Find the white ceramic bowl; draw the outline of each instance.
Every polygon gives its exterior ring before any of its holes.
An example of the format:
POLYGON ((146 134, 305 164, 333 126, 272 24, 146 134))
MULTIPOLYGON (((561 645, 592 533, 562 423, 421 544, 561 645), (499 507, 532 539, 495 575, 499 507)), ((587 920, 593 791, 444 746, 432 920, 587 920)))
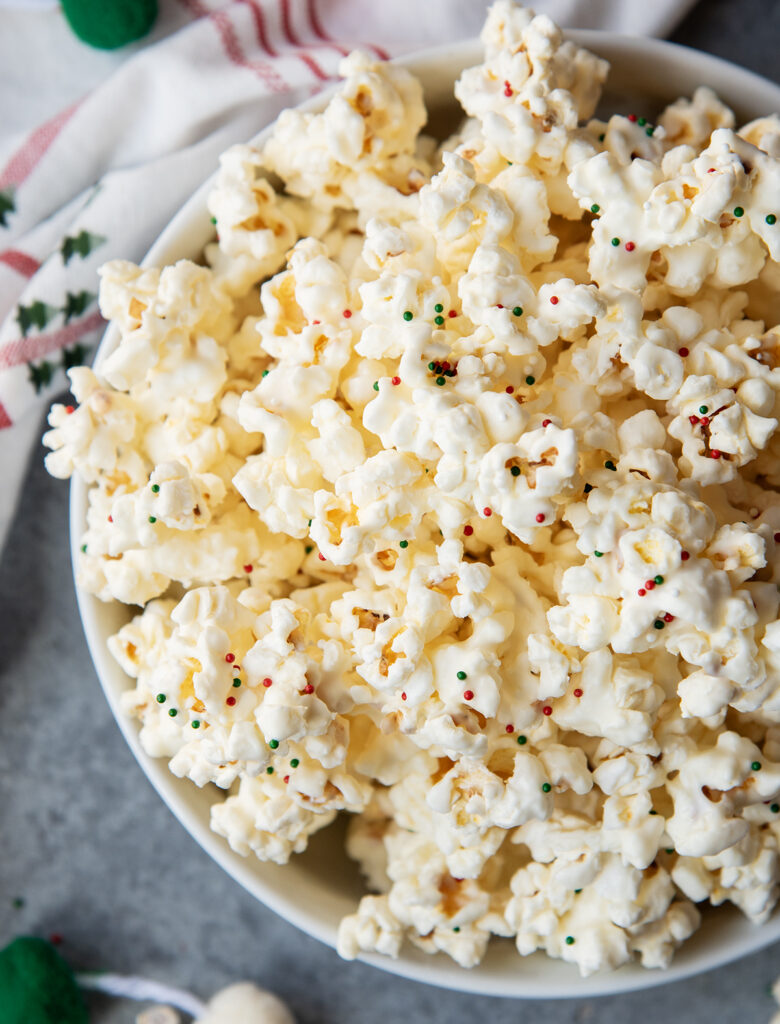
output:
MULTIPOLYGON (((120 604, 105 604, 78 589, 78 602, 89 648, 109 704, 128 743, 144 772, 178 819, 210 856, 259 900, 298 928, 335 947, 338 922, 353 911, 363 890, 357 868, 343 853, 343 821, 316 835, 307 851, 283 867, 240 856, 209 828, 209 806, 220 796, 214 788, 201 789, 171 774, 164 759, 151 759, 140 746, 137 725, 120 711, 119 697, 132 684, 108 653, 106 641, 132 614, 120 604)), ((396 974, 452 989, 499 996, 536 998, 581 997, 624 992, 676 980, 723 964, 761 948, 780 938, 780 913, 763 926, 753 926, 733 907, 706 911, 701 929, 679 952, 668 971, 650 971, 630 964, 615 972, 581 979, 574 967, 541 954, 520 958, 509 940, 493 940, 484 962, 472 970, 463 969, 444 955, 428 956, 410 947, 395 961, 372 954, 362 959, 396 974)), ((740 122, 780 110, 780 88, 746 71, 705 54, 660 41, 582 31, 570 33, 571 38, 611 61, 612 69, 601 111, 635 112, 653 117, 665 104, 703 84, 711 85, 735 110, 740 122)), ((431 118, 429 129, 443 138, 458 121, 451 87, 462 69, 482 60, 478 41, 471 41, 427 51, 400 62, 422 81, 431 118)), ((196 257, 214 234, 205 205, 210 180, 187 202, 150 251, 143 265, 163 265, 184 257, 196 257)), ((71 490, 71 542, 74 565, 85 524, 87 487, 75 478, 71 490)), ((109 327, 99 349, 97 364, 117 345, 118 333, 109 327)), ((331 93, 329 89, 301 106, 301 110, 321 110, 331 93)))

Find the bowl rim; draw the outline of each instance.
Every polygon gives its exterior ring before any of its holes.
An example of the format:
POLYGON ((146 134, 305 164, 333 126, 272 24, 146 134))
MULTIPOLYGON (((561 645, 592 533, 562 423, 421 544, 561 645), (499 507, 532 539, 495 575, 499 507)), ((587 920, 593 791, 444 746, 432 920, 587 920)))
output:
MULTIPOLYGON (((622 994, 676 981, 722 966, 780 940, 780 913, 776 913, 766 925, 752 926, 735 946, 723 942, 712 951, 685 957, 686 943, 666 970, 648 970, 633 962, 615 971, 580 978, 573 965, 538 953, 526 959, 515 953, 518 970, 487 974, 478 967, 467 971, 441 953, 433 956, 409 948, 408 942, 398 959, 363 953, 357 959, 401 977, 457 991, 511 998, 579 998, 622 994), (522 965, 546 963, 545 978, 522 970, 522 965), (554 989, 550 988, 550 977, 555 974, 554 989)), ((234 853, 224 839, 205 825, 167 766, 167 759, 148 756, 140 744, 138 725, 120 707, 118 676, 127 678, 107 650, 105 631, 99 626, 99 609, 105 604, 79 587, 76 577, 79 549, 86 516, 88 485, 76 474, 70 485, 69 528, 73 577, 79 612, 89 651, 102 688, 119 729, 149 782, 184 828, 216 863, 261 903, 305 933, 335 949, 336 929, 319 915, 294 904, 272 884, 260 878, 257 865, 263 863, 234 853)), ((780 85, 719 57, 668 41, 594 30, 570 30, 563 35, 603 57, 633 58, 646 64, 684 62, 687 70, 703 84, 713 83, 717 94, 739 94, 738 107, 766 108, 767 113, 780 112, 780 85)), ((214 235, 206 213, 206 198, 214 183, 216 169, 169 221, 140 264, 144 267, 160 265, 181 257, 182 234, 192 234, 194 222, 201 223, 202 245, 214 235)), ((422 50, 393 61, 422 77, 446 66, 451 80, 455 66, 463 68, 482 59, 479 39, 472 39, 422 50)), ((118 327, 109 323, 98 347, 94 363, 96 369, 118 342, 118 327)), ((335 82, 293 109, 314 113, 323 108, 338 86, 335 82)), ((249 139, 249 144, 261 144, 272 130, 273 122, 249 139)))

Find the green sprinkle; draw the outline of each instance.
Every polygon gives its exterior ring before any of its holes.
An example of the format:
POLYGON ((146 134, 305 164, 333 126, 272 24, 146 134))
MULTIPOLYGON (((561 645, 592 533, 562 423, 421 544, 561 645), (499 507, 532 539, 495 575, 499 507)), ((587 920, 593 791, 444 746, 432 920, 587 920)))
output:
POLYGON ((410 311, 405 311, 403 314, 403 319, 408 322, 412 320, 413 318, 413 313, 410 311))
POLYGON ((545 782, 542 786, 541 788, 544 793, 549 793, 551 790, 551 784, 547 782, 545 782))
POLYGON ((232 682, 232 687, 237 688, 241 686, 241 679, 239 678, 234 678, 232 682))
POLYGON ((570 935, 565 937, 565 943, 568 945, 573 945, 575 942, 575 938, 570 935))
POLYGON ((649 812, 650 815, 655 816, 659 813, 654 809, 651 809, 649 812))
POLYGON ((596 214, 600 212, 600 208, 599 204, 592 204, 590 208, 590 209, 592 213, 596 214))
POLYGON ((312 523, 312 519, 309 519, 308 522, 308 527, 311 527, 312 523))
POLYGON ((376 380, 373 384, 373 389, 378 392, 379 390, 379 382, 377 381, 376 380))
POLYGON ((215 217, 212 216, 210 219, 212 225, 216 225, 217 221, 215 217))
POLYGON ((594 550, 594 553, 593 551, 595 557, 599 558, 603 557, 603 552, 597 551, 599 550, 594 550))
POLYGON ((521 316, 523 313, 523 309, 521 306, 517 306, 512 309, 512 311, 513 315, 517 317, 521 316))
POLYGON ((446 382, 446 378, 442 376, 440 376, 436 378, 436 384, 439 386, 443 386, 446 382))
POLYGON ((751 770, 754 772, 761 770, 762 766, 760 762, 756 761, 754 761, 751 765, 751 770))
POLYGON ((770 225, 770 226, 775 224, 777 220, 776 214, 768 214, 765 219, 766 223, 770 225))
POLYGON ((529 376, 526 376, 525 381, 526 385, 530 386, 534 385, 535 381, 535 377, 531 375, 527 375, 529 376))
POLYGON ((173 718, 177 716, 178 712, 176 708, 170 708, 168 712, 169 716, 173 718))
POLYGON ((654 581, 656 585, 662 585, 664 582, 664 577, 661 575, 657 575, 654 577, 654 581))
POLYGON ((663 629, 665 624, 662 620, 655 620, 654 623, 654 628, 658 630, 662 630, 663 629))
POLYGON ((25 903, 24 899, 19 897, 13 898, 12 904, 15 909, 20 909, 24 907, 25 903))
POLYGON ((150 515, 148 518, 149 523, 152 524, 156 523, 156 517, 150 515))
POLYGON ((198 720, 193 720, 191 724, 192 728, 196 729, 200 728, 201 722, 198 720))
POLYGON ((87 545, 85 544, 84 543, 81 547, 81 551, 82 553, 86 553, 87 551, 87 545))
POLYGON ((613 247, 616 247, 620 245, 620 239, 616 237, 611 238, 611 243, 613 247))
POLYGON ((639 117, 637 122, 640 127, 644 127, 647 123, 647 119, 643 117, 639 117))
POLYGON ((443 306, 441 303, 437 303, 434 307, 434 309, 437 314, 443 312, 443 306))
POLYGON ((703 405, 699 407, 699 413, 702 414, 706 414, 708 411, 708 406, 704 405, 703 405))
POLYGON ((159 485, 155 484, 154 483, 151 487, 152 492, 156 494, 159 493, 160 489, 159 485))
POLYGON ((735 217, 740 218, 744 215, 744 209, 740 206, 734 207, 733 213, 735 217))
POLYGON ((273 766, 268 766, 266 769, 266 773, 270 775, 274 773, 274 769, 273 766))
POLYGON ((461 670, 457 672, 457 678, 462 681, 466 679, 467 678, 467 674, 466 672, 461 670))
POLYGON ((454 377, 455 375, 455 371, 454 369, 450 369, 443 372, 446 377, 454 377))
POLYGON ((270 748, 274 750, 278 748, 279 746, 279 741, 275 739, 271 739, 268 744, 270 748))
POLYGON ((156 699, 157 703, 161 704, 165 703, 166 699, 166 695, 164 693, 160 693, 156 695, 156 699))
POLYGON ((305 553, 308 554, 312 552, 314 548, 313 549, 313 545, 306 545, 305 548, 305 553))
POLYGON ((593 486, 588 483, 587 482, 584 486, 584 493, 586 494, 590 493, 593 489, 593 486))
POLYGON ((600 142, 603 142, 605 138, 605 134, 603 133, 601 134, 600 134, 598 138, 600 142))
POLYGON ((429 371, 433 371, 435 368, 435 364, 434 362, 430 362, 429 361, 428 366, 429 371))
POLYGON ((515 465, 516 466, 512 466, 510 471, 512 476, 516 477, 520 475, 521 471, 520 467, 515 465))
POLYGON ((270 371, 266 369, 262 373, 262 378, 264 378, 268 375, 270 371))
POLYGON ((674 852, 674 848, 666 848, 665 851, 665 853, 669 854, 673 854, 674 852))
POLYGON ((520 735, 517 737, 517 741, 518 745, 525 745, 527 742, 527 737, 524 735, 520 735))
POLYGON ((292 758, 290 762, 291 767, 294 768, 298 767, 299 763, 299 759, 295 758, 292 758))
POLYGON ((444 324, 444 320, 443 316, 439 315, 437 315, 434 319, 435 325, 440 326, 444 324))
POLYGON ((456 926, 453 928, 453 932, 458 933, 461 931, 460 926, 456 926))
POLYGON ((402 549, 406 549, 408 546, 408 541, 402 539, 399 543, 399 547, 402 549))
POLYGON ((780 812, 780 804, 776 803, 772 804, 770 808, 771 812, 776 814, 776 813, 780 812))
POLYGON ((582 892, 582 889, 580 888, 576 889, 574 891, 575 894, 578 894, 582 892))
POLYGON ((611 471, 616 471, 616 466, 612 460, 607 460, 604 464, 605 468, 611 471))
POLYGON ((650 137, 652 136, 654 132, 654 127, 650 126, 645 129, 646 136, 650 137))

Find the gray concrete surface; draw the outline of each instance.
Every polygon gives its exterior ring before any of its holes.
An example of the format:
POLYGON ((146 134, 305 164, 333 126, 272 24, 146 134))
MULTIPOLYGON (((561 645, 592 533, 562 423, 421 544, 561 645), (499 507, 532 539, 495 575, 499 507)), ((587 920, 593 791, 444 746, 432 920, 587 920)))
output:
MULTIPOLYGON (((288 1000, 301 1024, 367 1024, 405 1020, 412 1024, 450 1024, 482 1017, 494 1024, 616 1024, 631 1021, 641 1024, 765 1024, 775 1008, 767 987, 780 971, 780 950, 775 946, 725 969, 636 995, 593 1000, 516 1002, 454 994, 399 979, 360 964, 348 964, 265 909, 213 864, 182 829, 148 784, 125 745, 102 696, 81 632, 74 596, 67 545, 67 486, 46 476, 39 449, 34 454, 11 535, 0 565, 0 946, 19 933, 63 936, 62 951, 73 967, 138 973, 184 987, 204 997, 236 979, 252 978, 288 1000)), ((706 0, 695 8, 676 34, 677 40, 718 54, 779 79, 780 4, 772 0, 706 0)), ((91 1002, 93 1024, 131 1024, 137 1005, 96 999, 91 1002)))

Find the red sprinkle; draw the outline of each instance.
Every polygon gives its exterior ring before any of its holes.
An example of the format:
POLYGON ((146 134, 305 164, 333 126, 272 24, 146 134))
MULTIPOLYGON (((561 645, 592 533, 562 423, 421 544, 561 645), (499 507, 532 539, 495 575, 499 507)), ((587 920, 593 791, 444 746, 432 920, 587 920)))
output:
POLYGON ((684 358, 688 357, 689 353, 689 349, 686 347, 681 347, 679 350, 679 355, 683 358, 684 358))
POLYGON ((243 566, 243 568, 244 572, 248 574, 252 572, 254 567, 250 564, 248 564, 243 566))
POLYGON ((322 322, 319 320, 314 320, 312 321, 313 325, 318 325, 322 322))
POLYGON ((470 525, 465 525, 463 531, 466 536, 470 536, 472 535, 474 531, 472 526, 470 525))
POLYGON ((401 382, 401 378, 397 376, 393 376, 395 377, 392 377, 391 382, 394 386, 398 386, 401 382))
POLYGON ((505 307, 502 304, 498 303, 495 308, 502 309, 505 307))
POLYGON ((541 523, 545 521, 546 516, 542 513, 538 513, 535 518, 536 518, 537 523, 541 523))
POLYGON ((722 454, 721 451, 717 450, 718 449, 713 449, 710 453, 710 457, 714 459, 720 459, 722 454))
POLYGON ((712 167, 710 168, 709 168, 707 173, 714 173, 716 169, 717 168, 712 167))
POLYGON ((625 244, 625 247, 626 251, 630 252, 634 251, 635 247, 635 243, 631 241, 630 241, 625 244))
POLYGON ((56 946, 62 944, 63 938, 61 934, 57 933, 50 934, 49 940, 51 944, 56 946))
POLYGON ((464 700, 469 701, 473 700, 474 695, 473 691, 469 690, 465 690, 463 694, 464 700))
POLYGON ((542 427, 546 427, 550 425, 551 424, 551 420, 550 419, 546 419, 542 421, 542 427))
POLYGON ((283 781, 285 784, 289 783, 290 776, 288 775, 287 775, 283 777, 283 781))
POLYGON ((232 664, 235 660, 235 655, 232 653, 227 653, 225 656, 225 660, 228 664, 232 664))
POLYGON ((553 305, 557 305, 559 301, 559 300, 558 296, 553 295, 550 299, 550 303, 553 305))
POLYGON ((693 425, 695 426, 699 422, 699 418, 695 415, 691 415, 690 417, 689 415, 689 422, 693 425))
POLYGON ((318 556, 319 560, 324 561, 322 562, 327 561, 326 560, 325 556, 322 553, 318 553, 318 556))
POLYGON ((406 702, 407 696, 406 692, 402 692, 401 697, 402 700, 406 702))
POLYGON ((583 691, 581 688, 578 688, 574 689, 573 694, 576 698, 581 698, 583 695, 583 691))
POLYGON ((450 310, 448 313, 449 318, 453 318, 457 316, 457 312, 454 310, 450 310))
POLYGON ((514 393, 514 386, 510 385, 505 388, 505 392, 510 395, 514 393))
POLYGON ((690 556, 690 554, 687 550, 683 550, 681 553, 681 561, 685 561, 689 560, 690 556))
POLYGON ((550 716, 552 713, 552 707, 548 705, 547 705, 542 708, 542 713, 546 716, 550 716))
POLYGON ((700 424, 704 427, 708 426, 710 421, 709 417, 705 416, 704 416, 699 420, 700 424))
POLYGON ((483 510, 483 515, 486 517, 490 517, 492 514, 492 509, 489 507, 485 507, 483 510))
POLYGON ((663 617, 663 618, 665 622, 670 623, 674 620, 674 616, 673 615, 669 613, 665 613, 663 617))
POLYGON ((304 687, 302 692, 305 694, 311 694, 314 692, 314 688, 313 684, 309 683, 304 687))
POLYGON ((505 728, 505 730, 508 734, 512 734, 514 731, 514 727, 512 724, 508 724, 505 728))
POLYGON ((72 414, 75 410, 75 406, 69 405, 65 407, 65 410, 68 415, 72 414))
POLYGON ((639 588, 637 592, 639 597, 645 596, 647 591, 643 588, 639 588))
POLYGON ((113 518, 110 514, 108 517, 108 521, 109 523, 113 523, 113 518))
POLYGON ((656 585, 654 580, 647 580, 644 585, 647 590, 652 590, 654 589, 656 585))
POLYGON ((776 543, 780 543, 780 532, 776 532, 778 533, 774 533, 774 537, 773 538, 776 543))
POLYGON ((443 371, 446 371, 450 369, 451 365, 449 361, 444 361, 441 365, 443 371))
POLYGON ((348 309, 345 309, 342 314, 344 318, 351 318, 352 314, 352 311, 348 309))
POLYGON ((263 686, 267 688, 271 686, 272 684, 272 679, 268 677, 265 677, 262 682, 263 686))
POLYGON ((629 114, 627 117, 630 122, 636 122, 637 120, 637 115, 635 114, 629 114))
POLYGON ((510 97, 514 94, 511 86, 509 82, 505 80, 504 85, 504 96, 510 97))
POLYGON ((226 700, 226 704, 229 706, 234 706, 236 703, 236 698, 232 696, 229 696, 226 700))

